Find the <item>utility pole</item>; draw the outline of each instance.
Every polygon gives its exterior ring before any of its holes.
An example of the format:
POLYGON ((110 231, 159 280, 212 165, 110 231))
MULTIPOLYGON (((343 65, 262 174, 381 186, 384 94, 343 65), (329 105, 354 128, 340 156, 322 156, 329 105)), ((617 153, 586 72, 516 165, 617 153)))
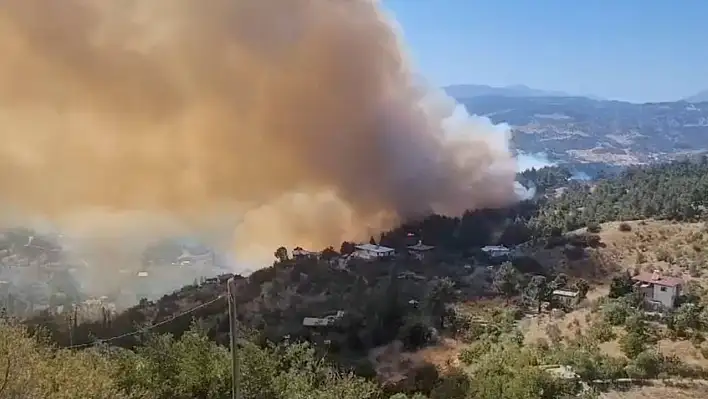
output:
POLYGON ((228 311, 229 315, 230 337, 230 341, 232 360, 232 399, 241 399, 240 390, 240 365, 237 350, 237 327, 235 299, 233 288, 234 288, 235 281, 233 277, 227 281, 228 311))

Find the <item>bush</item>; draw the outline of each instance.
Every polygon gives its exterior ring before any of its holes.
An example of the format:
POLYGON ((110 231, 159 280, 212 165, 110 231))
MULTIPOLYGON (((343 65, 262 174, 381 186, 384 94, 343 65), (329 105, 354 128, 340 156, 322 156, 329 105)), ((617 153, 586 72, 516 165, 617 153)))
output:
POLYGON ((624 355, 631 359, 635 359, 641 353, 646 349, 647 342, 646 337, 642 334, 635 332, 630 332, 625 335, 619 340, 620 349, 621 349, 624 355))
POLYGON ((489 352, 492 348, 492 344, 487 340, 481 340, 473 343, 466 348, 461 351, 458 357, 462 363, 467 365, 471 365, 475 363, 484 355, 489 352))
MULTIPOLYGON (((23 327, 0 322, 0 365, 9 364, 6 384, 1 381, 6 370, 0 370, 0 382, 2 397, 25 398, 71 398, 126 399, 143 398, 158 399, 225 398, 230 396, 231 386, 230 354, 227 349, 214 343, 201 331, 194 327, 177 340, 170 335, 149 335, 135 351, 101 346, 79 351, 53 349, 44 340, 29 335, 23 327)), ((241 360, 241 387, 244 398, 268 397, 272 399, 303 398, 373 399, 379 397, 380 391, 376 384, 350 374, 344 374, 327 365, 309 344, 272 345, 265 348, 246 342, 238 349, 241 360)))
MULTIPOLYGON (((627 366, 632 368, 631 373, 634 374, 629 377, 636 378, 656 378, 663 370, 664 359, 660 354, 652 350, 647 350, 638 354, 634 360, 627 366)), ((630 370, 628 370, 628 374, 630 374, 630 370)))
POLYGON ((631 313, 631 309, 625 301, 608 301, 602 309, 602 313, 603 321, 607 323, 612 326, 618 326, 623 325, 631 313))
POLYGON ((469 378, 463 370, 455 370, 454 372, 448 373, 444 376, 435 388, 434 387, 430 394, 430 399, 466 399, 471 388, 471 383, 469 378))
POLYGON ((593 222, 586 224, 586 230, 591 233, 599 233, 601 230, 601 226, 597 223, 593 222))
POLYGON ((625 222, 623 222, 619 224, 618 229, 619 231, 624 232, 629 232, 632 230, 631 225, 625 222))
POLYGON ((429 326, 418 320, 409 320, 399 331, 399 337, 403 344, 406 350, 413 351, 422 348, 430 342, 432 338, 432 333, 429 326))
POLYGON ((616 338, 616 334, 613 330, 612 325, 605 321, 600 321, 592 324, 590 327, 588 332, 591 339, 592 339, 596 342, 601 343, 608 342, 616 338))
POLYGON ((555 324, 548 324, 545 329, 545 332, 548 338, 552 344, 556 345, 560 343, 561 342, 563 338, 562 333, 559 327, 555 324))

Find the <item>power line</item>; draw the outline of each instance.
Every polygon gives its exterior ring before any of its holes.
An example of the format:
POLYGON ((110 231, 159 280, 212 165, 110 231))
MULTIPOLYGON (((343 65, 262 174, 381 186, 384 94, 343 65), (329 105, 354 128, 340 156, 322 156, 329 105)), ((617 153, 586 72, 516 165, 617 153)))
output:
POLYGON ((171 322, 178 318, 194 312, 200 309, 210 305, 228 296, 223 294, 211 300, 197 306, 162 321, 138 330, 105 339, 98 339, 98 341, 64 347, 61 349, 72 349, 86 347, 98 344, 105 343, 139 334, 140 334, 171 322))

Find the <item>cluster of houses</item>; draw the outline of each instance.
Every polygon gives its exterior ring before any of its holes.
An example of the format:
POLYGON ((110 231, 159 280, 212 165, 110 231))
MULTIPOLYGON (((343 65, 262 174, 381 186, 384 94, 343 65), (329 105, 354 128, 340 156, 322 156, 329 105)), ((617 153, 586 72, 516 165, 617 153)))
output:
MULTIPOLYGON (((389 259, 395 257, 397 253, 396 249, 381 245, 367 243, 354 246, 355 250, 349 255, 342 257, 342 260, 348 260, 353 258, 367 260, 374 260, 389 259)), ((415 245, 411 245, 407 247, 408 254, 417 259, 421 260, 435 248, 434 246, 426 245, 419 240, 415 245)), ((318 258, 322 256, 322 252, 309 251, 297 246, 292 251, 292 255, 294 259, 313 258, 318 258)))
MULTIPOLYGON (((355 245, 353 253, 341 256, 332 261, 344 267, 350 259, 359 259, 373 261, 393 258, 399 254, 397 250, 393 248, 381 245, 369 243, 355 245)), ((514 250, 502 245, 486 246, 481 248, 481 252, 485 254, 490 260, 495 261, 510 259, 514 254, 514 250)), ((418 260, 423 260, 435 250, 435 246, 423 244, 422 240, 418 240, 415 244, 406 246, 407 255, 418 260)), ((307 251, 301 247, 297 247, 292 250, 292 255, 294 259, 315 258, 320 258, 324 252, 307 251)))

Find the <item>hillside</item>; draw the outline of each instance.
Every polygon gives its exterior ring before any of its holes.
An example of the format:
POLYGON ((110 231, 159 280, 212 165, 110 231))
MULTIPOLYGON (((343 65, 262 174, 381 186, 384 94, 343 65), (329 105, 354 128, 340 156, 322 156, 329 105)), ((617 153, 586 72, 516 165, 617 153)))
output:
POLYGON ((512 140, 515 147, 528 153, 546 153, 554 160, 577 163, 596 162, 621 165, 667 160, 686 154, 705 151, 708 147, 708 103, 673 102, 637 104, 618 101, 596 100, 585 97, 539 96, 510 96, 492 94, 476 96, 454 96, 471 113, 488 117, 495 123, 508 123, 512 129, 512 140))
POLYGON ((695 103, 708 102, 708 90, 704 90, 702 91, 684 99, 684 101, 691 103, 695 103))
MULTIPOLYGON (((324 251, 319 258, 295 255, 287 248, 274 249, 277 262, 246 277, 235 276, 235 301, 243 347, 266 360, 284 351, 305 351, 304 359, 325 358, 328 370, 350 371, 361 378, 347 382, 373 391, 361 396, 374 399, 397 398, 446 398, 510 399, 539 397, 541 389, 552 399, 594 388, 619 397, 607 386, 622 380, 632 391, 636 378, 654 383, 658 379, 679 382, 686 378, 708 379, 708 345, 703 340, 708 331, 708 296, 703 248, 708 244, 708 232, 703 225, 708 188, 708 158, 649 167, 637 167, 597 181, 572 181, 570 171, 555 167, 525 172, 519 178, 537 187, 538 197, 506 209, 472 211, 457 219, 434 216, 405 224, 372 240, 398 250, 398 256, 371 261, 350 259, 351 242, 324 251), (656 270, 667 276, 680 276, 687 281, 686 305, 662 316, 651 316, 640 311, 624 274, 656 270), (492 258, 482 250, 483 245, 503 244, 515 249, 508 260, 492 258), (405 249, 419 240, 436 248, 419 260, 405 249), (550 294, 558 288, 580 293, 572 303, 560 302, 550 294), (578 377, 553 377, 551 370, 569 366, 578 377), (327 318, 333 322, 322 327, 305 324, 305 318, 327 318), (513 393, 498 395, 493 387, 503 384, 515 386, 513 393), (307 350, 292 343, 306 342, 307 350)), ((41 328, 60 347, 127 348, 137 362, 156 362, 162 345, 178 352, 196 348, 213 354, 215 374, 203 383, 227 387, 218 373, 226 370, 229 325, 224 297, 227 275, 185 287, 156 301, 143 300, 139 305, 116 315, 106 312, 96 321, 79 323, 64 314, 47 313, 26 323, 32 332, 41 328)), ((102 371, 104 377, 122 386, 128 377, 147 390, 157 389, 146 382, 172 378, 157 369, 148 377, 102 371)), ((278 363, 267 379, 278 382, 289 366, 278 363)), ((246 373, 260 373, 253 363, 248 363, 246 373)), ((175 373, 189 373, 185 366, 175 365, 175 373)), ((291 399, 286 394, 274 394, 273 398, 291 399)))
POLYGON ((528 97, 570 97, 568 93, 557 91, 550 91, 530 88, 524 85, 514 85, 502 87, 496 87, 485 85, 463 84, 444 87, 445 92, 449 95, 456 98, 468 98, 484 96, 528 97))

